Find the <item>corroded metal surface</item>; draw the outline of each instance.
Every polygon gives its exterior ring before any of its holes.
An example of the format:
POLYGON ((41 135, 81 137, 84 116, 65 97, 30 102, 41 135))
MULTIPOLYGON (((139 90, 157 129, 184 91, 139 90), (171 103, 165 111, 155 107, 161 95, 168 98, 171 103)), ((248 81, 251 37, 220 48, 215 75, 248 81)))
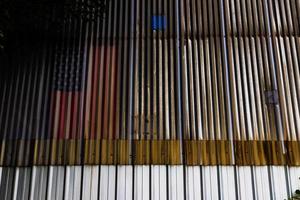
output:
POLYGON ((200 165, 213 164, 236 165, 299 165, 300 113, 300 74, 299 70, 300 34, 300 3, 296 0, 285 1, 271 0, 156 0, 152 1, 140 0, 123 1, 119 0, 109 0, 105 20, 85 23, 79 20, 67 20, 61 35, 50 40, 47 35, 41 35, 39 42, 30 37, 24 47, 16 50, 14 58, 0 60, 6 67, 1 70, 0 111, 1 165, 63 164, 81 164, 85 163, 102 164, 177 164, 200 165), (166 20, 166 27, 152 29, 152 16, 163 16, 166 20), (271 92, 276 101, 265 97, 271 92))

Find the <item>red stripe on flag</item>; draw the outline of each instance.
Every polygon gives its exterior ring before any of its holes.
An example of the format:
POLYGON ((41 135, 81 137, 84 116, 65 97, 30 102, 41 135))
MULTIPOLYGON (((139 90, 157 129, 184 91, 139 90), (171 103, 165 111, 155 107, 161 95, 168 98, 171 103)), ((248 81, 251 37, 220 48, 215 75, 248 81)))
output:
POLYGON ((96 102, 98 98, 97 97, 97 93, 99 77, 98 71, 99 73, 99 62, 98 47, 95 47, 95 52, 93 69, 94 73, 93 71, 92 91, 92 97, 91 114, 91 127, 90 131, 91 131, 90 137, 91 139, 95 139, 96 137, 96 102))
POLYGON ((66 122, 66 110, 67 104, 66 106, 67 100, 68 92, 61 92, 61 96, 60 109, 59 124, 58 135, 58 139, 64 139, 65 134, 66 122))
POLYGON ((79 121, 79 113, 78 106, 79 102, 80 92, 76 91, 74 91, 72 97, 71 114, 71 124, 70 133, 70 138, 73 139, 79 138, 78 135, 78 124, 83 122, 79 121))

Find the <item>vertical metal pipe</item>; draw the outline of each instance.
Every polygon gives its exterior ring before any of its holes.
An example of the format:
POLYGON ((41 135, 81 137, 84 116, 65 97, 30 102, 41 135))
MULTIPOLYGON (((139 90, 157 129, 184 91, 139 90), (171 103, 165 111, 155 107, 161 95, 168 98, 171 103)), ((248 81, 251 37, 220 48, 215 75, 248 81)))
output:
POLYGON ((175 72, 176 78, 176 91, 177 89, 176 98, 176 105, 177 103, 176 109, 177 129, 177 136, 179 140, 182 140, 182 111, 181 104, 182 106, 181 99, 181 76, 180 78, 181 72, 181 65, 180 44, 179 40, 180 34, 180 20, 179 5, 179 1, 181 0, 176 0, 175 5, 175 43, 176 49, 175 47, 176 53, 176 60, 175 64, 176 68, 176 74, 175 72))
MULTIPOLYGON (((263 2, 263 9, 265 13, 266 34, 267 38, 266 37, 267 43, 268 51, 270 55, 269 60, 271 68, 270 72, 271 74, 271 80, 273 88, 276 92, 278 90, 277 83, 277 75, 276 77, 277 69, 277 64, 279 63, 275 63, 274 58, 275 60, 272 50, 273 52, 273 47, 272 38, 274 37, 274 33, 271 33, 271 26, 272 20, 269 15, 268 8, 267 0, 266 0, 264 1, 263 2)), ((276 121, 277 132, 277 136, 278 136, 280 141, 283 141, 285 138, 286 137, 283 131, 283 127, 282 122, 280 109, 278 105, 275 105, 276 121)))

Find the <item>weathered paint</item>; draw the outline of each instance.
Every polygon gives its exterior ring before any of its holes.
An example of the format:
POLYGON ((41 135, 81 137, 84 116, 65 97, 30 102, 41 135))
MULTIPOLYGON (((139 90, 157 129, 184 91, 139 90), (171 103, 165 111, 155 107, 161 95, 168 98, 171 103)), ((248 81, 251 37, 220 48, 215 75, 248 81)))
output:
POLYGON ((299 21, 300 5, 298 0, 283 1, 273 0, 177 0, 131 1, 111 0, 106 2, 108 9, 103 20, 85 23, 77 20, 66 20, 63 29, 56 37, 49 39, 47 34, 41 36, 39 41, 28 37, 28 43, 14 53, 15 59, 10 62, 5 58, 0 62, 7 66, 1 69, 0 112, 0 136, 1 140, 0 161, 1 166, 23 166, 52 164, 56 165, 61 164, 171 164, 203 165, 212 164, 237 165, 300 165, 300 159, 300 77, 299 64, 300 38, 299 21), (165 16, 166 26, 162 29, 152 29, 153 16, 165 16), (270 103, 266 98, 266 94, 278 93, 278 103, 270 103))

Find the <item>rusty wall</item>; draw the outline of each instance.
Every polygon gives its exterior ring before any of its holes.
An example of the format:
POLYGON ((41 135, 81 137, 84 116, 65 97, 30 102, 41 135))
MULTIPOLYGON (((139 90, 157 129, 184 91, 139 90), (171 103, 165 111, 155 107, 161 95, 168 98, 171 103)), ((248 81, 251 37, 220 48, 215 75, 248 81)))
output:
POLYGON ((107 4, 107 11, 103 19, 90 22, 68 19, 56 38, 43 33, 39 42, 26 41, 23 49, 17 49, 11 57, 0 61, 6 66, 1 71, 0 110, 1 165, 85 164, 132 164, 245 165, 265 165, 269 164, 292 165, 300 165, 300 118, 299 114, 300 88, 299 58, 300 46, 300 3, 296 0, 285 1, 275 0, 156 0, 152 1, 140 0, 109 0, 107 4), (154 17, 164 22, 153 28, 154 17))

